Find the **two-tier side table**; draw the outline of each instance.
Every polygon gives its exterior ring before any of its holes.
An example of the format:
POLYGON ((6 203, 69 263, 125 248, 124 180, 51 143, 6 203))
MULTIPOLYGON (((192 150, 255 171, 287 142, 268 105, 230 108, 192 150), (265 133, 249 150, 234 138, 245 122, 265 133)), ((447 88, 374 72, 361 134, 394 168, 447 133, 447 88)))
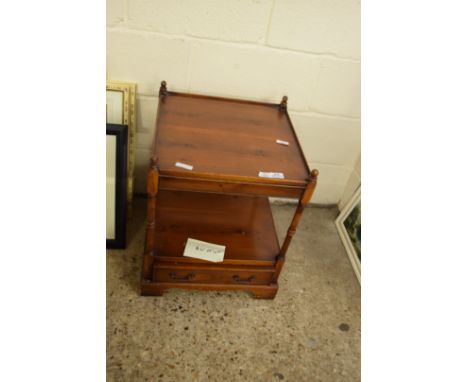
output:
POLYGON ((181 93, 168 91, 163 80, 159 93, 159 104, 156 121, 156 129, 147 181, 148 198, 146 235, 142 270, 141 295, 161 295, 166 289, 175 288, 206 290, 242 290, 250 292, 257 298, 274 298, 278 289, 278 281, 288 248, 305 207, 311 198, 317 182, 318 171, 309 169, 287 111, 287 96, 278 104, 265 103, 181 93), (299 198, 299 203, 282 246, 278 241, 268 197, 299 198), (224 260, 216 263, 183 256, 186 242, 190 238, 226 246, 224 260), (282 173, 285 178, 270 178, 261 173, 282 173), (176 167, 176 162, 193 166, 192 170, 176 167))

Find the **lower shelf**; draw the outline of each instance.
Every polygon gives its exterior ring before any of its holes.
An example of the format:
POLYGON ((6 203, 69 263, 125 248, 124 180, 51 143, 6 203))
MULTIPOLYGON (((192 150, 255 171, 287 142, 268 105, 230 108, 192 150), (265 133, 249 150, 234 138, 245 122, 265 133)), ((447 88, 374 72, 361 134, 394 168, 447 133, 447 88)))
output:
POLYGON ((268 198, 219 194, 210 194, 193 192, 160 190, 157 197, 156 208, 155 243, 155 255, 159 260, 180 263, 194 263, 215 264, 204 261, 183 256, 186 240, 190 238, 226 246, 224 261, 219 265, 233 264, 273 266, 280 251, 268 198))
POLYGON ((156 201, 156 215, 154 229, 154 252, 145 255, 144 263, 145 275, 141 283, 141 295, 161 295, 166 290, 174 288, 224 291, 225 290, 241 290, 249 292, 258 298, 274 298, 278 289, 275 276, 276 258, 280 251, 269 202, 266 197, 258 197, 218 194, 210 194, 180 191, 159 190, 156 201), (223 262, 215 263, 183 256, 186 243, 189 238, 226 246, 223 262))

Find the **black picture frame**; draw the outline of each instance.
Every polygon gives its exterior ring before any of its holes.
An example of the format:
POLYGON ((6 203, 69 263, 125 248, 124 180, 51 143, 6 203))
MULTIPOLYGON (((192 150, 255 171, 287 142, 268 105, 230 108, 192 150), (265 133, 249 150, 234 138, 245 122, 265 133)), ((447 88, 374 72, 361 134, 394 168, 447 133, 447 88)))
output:
POLYGON ((113 249, 124 249, 126 246, 126 218, 127 203, 126 199, 127 175, 128 125, 110 124, 106 124, 106 135, 116 135, 116 158, 115 203, 115 235, 114 239, 106 239, 106 248, 113 249))

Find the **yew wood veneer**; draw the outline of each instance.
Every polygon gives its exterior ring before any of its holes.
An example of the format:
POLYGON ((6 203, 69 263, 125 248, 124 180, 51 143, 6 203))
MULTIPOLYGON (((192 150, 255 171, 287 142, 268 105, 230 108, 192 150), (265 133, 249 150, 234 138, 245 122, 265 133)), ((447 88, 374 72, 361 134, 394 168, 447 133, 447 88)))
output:
POLYGON ((278 104, 274 104, 196 95, 168 91, 164 80, 160 88, 156 128, 147 182, 148 201, 146 234, 141 283, 141 295, 161 295, 166 289, 177 288, 208 290, 243 290, 251 292, 256 298, 274 298, 278 289, 278 281, 288 248, 305 206, 311 198, 317 182, 318 171, 309 169, 287 111, 287 96, 278 104), (285 239, 281 246, 278 242, 268 196, 299 198, 299 203, 285 239), (215 263, 182 256, 188 237, 226 246, 224 262, 215 263), (284 173, 284 179, 258 177, 260 172, 284 173), (193 166, 192 170, 176 167, 177 162, 193 166), (277 139, 288 142, 289 146, 278 144, 277 139))

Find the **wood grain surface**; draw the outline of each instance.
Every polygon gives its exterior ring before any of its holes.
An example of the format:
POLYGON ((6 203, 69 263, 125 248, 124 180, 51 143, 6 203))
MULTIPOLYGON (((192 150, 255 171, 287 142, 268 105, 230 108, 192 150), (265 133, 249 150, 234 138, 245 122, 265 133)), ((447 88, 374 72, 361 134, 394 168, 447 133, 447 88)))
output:
POLYGON ((182 288, 206 290, 246 290, 258 298, 274 298, 278 289, 278 279, 284 263, 287 250, 306 204, 310 199, 316 184, 318 170, 310 172, 287 111, 287 99, 285 95, 280 104, 273 104, 171 92, 163 80, 159 93, 158 110, 148 178, 148 223, 141 286, 141 295, 159 295, 171 288, 182 288), (300 202, 287 233, 286 239, 280 250, 269 202, 268 196, 299 198, 300 202), (189 238, 226 246, 224 261, 217 263, 183 256, 186 243, 189 238), (283 174, 284 178, 259 177, 259 172, 283 174), (286 145, 278 144, 276 140, 287 141, 286 145))
POLYGON ((270 207, 268 199, 264 197, 257 197, 178 191, 166 191, 160 190, 158 194, 158 206, 156 210, 155 237, 155 254, 157 258, 167 260, 179 260, 196 263, 201 260, 186 257, 182 258, 187 239, 191 238, 207 242, 226 246, 224 261, 230 264, 254 264, 273 265, 276 257, 280 251, 270 207))
POLYGON ((310 173, 287 112, 278 105, 245 101, 191 95, 169 92, 160 100, 153 153, 159 160, 161 175, 170 174, 184 176, 211 174, 221 179, 235 178, 246 181, 250 178, 273 184, 306 185, 310 173), (284 174, 285 179, 270 179, 257 177, 260 171, 267 172, 280 172, 284 174), (182 162, 193 166, 192 172, 174 166, 176 162, 182 162), (276 143, 277 139, 289 142, 289 147, 276 143))

